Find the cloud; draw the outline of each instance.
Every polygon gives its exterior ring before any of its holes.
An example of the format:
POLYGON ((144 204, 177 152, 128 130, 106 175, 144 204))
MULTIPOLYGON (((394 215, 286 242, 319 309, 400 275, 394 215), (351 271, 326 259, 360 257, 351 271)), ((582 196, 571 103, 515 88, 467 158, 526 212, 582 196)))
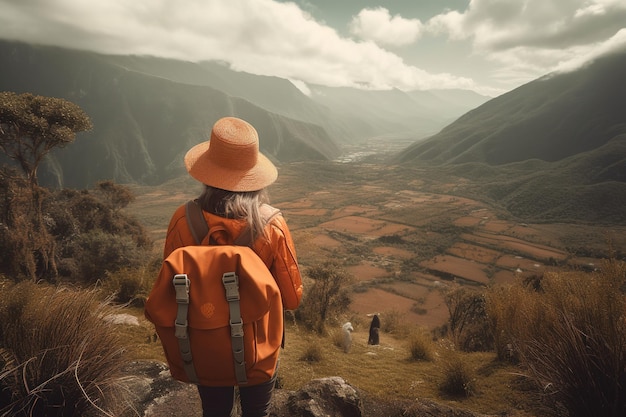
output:
MULTIPOLYGON (((187 0, 183 3, 151 0, 20 0, 0 0, 0 37, 35 43, 49 44, 113 54, 150 55, 192 61, 217 60, 229 63, 233 69, 257 74, 278 76, 300 82, 333 86, 348 86, 378 89, 398 88, 407 90, 433 88, 472 88, 476 85, 470 79, 443 73, 433 74, 405 63, 401 57, 386 50, 370 41, 358 41, 340 36, 335 30, 316 21, 293 2, 282 3, 272 0, 187 0)), ((396 42, 407 37, 406 20, 396 17, 385 20, 396 29, 396 42)))
POLYGON ((436 33, 446 33, 453 39, 473 39, 475 47, 488 51, 498 51, 524 46, 540 48, 565 48, 593 43, 610 37, 626 26, 626 2, 620 0, 527 0, 522 2, 517 0, 473 0, 465 13, 452 11, 434 17, 427 24, 429 31, 436 33))
POLYGON ((485 51, 496 51, 510 49, 522 46, 550 49, 566 48, 593 43, 608 38, 626 26, 626 3, 622 0, 531 0, 521 1, 511 0, 507 1, 497 0, 473 0, 467 10, 463 13, 452 11, 436 16, 427 22, 427 30, 438 34, 445 33, 452 39, 472 39, 475 47, 485 51))
POLYGON ((475 53, 501 66, 493 72, 495 77, 507 84, 516 83, 541 76, 549 72, 575 68, 600 55, 623 47, 624 37, 622 32, 626 26, 626 3, 622 0, 528 0, 524 1, 510 0, 472 0, 465 12, 451 11, 435 16, 425 23, 424 30, 433 35, 444 35, 453 40, 470 40, 475 53))
POLYGON ((421 21, 417 19, 405 19, 398 15, 391 17, 389 10, 382 7, 372 9, 362 9, 357 16, 354 16, 350 24, 350 30, 353 35, 365 40, 371 40, 381 45, 396 46, 402 46, 414 43, 420 37, 422 25, 421 21))
POLYGON ((623 28, 612 37, 605 41, 597 43, 592 47, 582 48, 567 59, 559 63, 555 68, 555 72, 565 72, 575 70, 581 67, 599 57, 618 51, 626 51, 626 28, 623 28))

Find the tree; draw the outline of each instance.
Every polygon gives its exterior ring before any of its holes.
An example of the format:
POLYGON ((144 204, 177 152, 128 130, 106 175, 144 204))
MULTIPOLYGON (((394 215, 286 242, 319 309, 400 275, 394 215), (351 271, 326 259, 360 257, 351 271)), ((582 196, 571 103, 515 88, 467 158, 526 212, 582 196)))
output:
POLYGON ((298 318, 303 322, 311 329, 319 333, 324 333, 326 321, 339 315, 347 310, 351 301, 346 288, 353 282, 353 277, 337 263, 332 261, 327 261, 321 265, 317 265, 309 268, 307 272, 308 277, 314 281, 311 287, 307 291, 302 304, 297 311, 298 318))
POLYGON ((0 147, 9 157, 17 162, 27 177, 32 187, 37 186, 37 169, 44 158, 53 148, 61 148, 74 141, 78 132, 91 130, 92 126, 91 120, 80 107, 75 104, 60 98, 39 96, 28 93, 18 94, 11 92, 0 92, 0 147))
MULTIPOLYGON (((41 162, 52 149, 61 148, 74 141, 77 132, 86 131, 92 128, 91 120, 78 106, 63 99, 33 95, 29 93, 21 94, 10 92, 0 92, 0 148, 10 158, 17 162, 26 177, 26 185, 14 178, 5 169, 0 177, 2 183, 2 222, 5 227, 1 231, 2 245, 17 248, 25 268, 24 272, 34 280, 42 276, 56 278, 57 268, 55 258, 56 243, 53 236, 49 233, 42 209, 43 202, 49 193, 38 185, 37 170, 41 162)), ((5 255, 4 260, 11 258, 5 255)), ((16 264, 14 259, 11 264, 16 264)))
POLYGON ((487 351, 493 349, 493 336, 489 328, 485 304, 486 304, 485 297, 483 293, 477 290, 464 288, 459 286, 451 289, 444 294, 444 300, 446 304, 450 315, 448 323, 452 337, 456 345, 460 350, 468 352, 477 351, 487 351))

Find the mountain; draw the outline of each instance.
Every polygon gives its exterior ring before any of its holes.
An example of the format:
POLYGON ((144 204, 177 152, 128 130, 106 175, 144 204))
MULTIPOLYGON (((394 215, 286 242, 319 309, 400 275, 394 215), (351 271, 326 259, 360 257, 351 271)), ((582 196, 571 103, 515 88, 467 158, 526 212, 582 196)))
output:
POLYGON ((366 90, 344 87, 329 87, 314 85, 310 87, 312 99, 330 109, 334 115, 339 115, 343 119, 351 122, 352 126, 360 137, 371 137, 391 134, 419 139, 432 135, 467 111, 474 108, 490 99, 473 92, 465 92, 461 90, 416 91, 404 92, 397 89, 381 91, 366 90))
POLYGON ((623 77, 626 72, 626 52, 600 58, 583 68, 572 72, 545 76, 489 101, 471 111, 426 140, 409 146, 394 158, 394 162, 407 165, 426 164, 443 169, 472 180, 472 184, 466 192, 479 193, 501 205, 515 215, 533 221, 578 221, 613 224, 626 222, 626 111, 626 84, 623 77))
POLYGON ((184 173, 181 156, 192 145, 206 139, 212 123, 220 117, 231 115, 241 117, 251 122, 259 131, 261 151, 277 163, 304 160, 328 160, 338 158, 344 147, 381 134, 420 138, 439 130, 454 118, 472 108, 472 104, 460 104, 457 108, 432 94, 427 105, 400 91, 362 93, 354 88, 348 93, 342 89, 324 89, 324 98, 316 91, 307 96, 286 79, 237 72, 217 62, 196 63, 144 56, 116 56, 5 41, 0 41, 0 91, 29 92, 40 95, 64 98, 78 104, 93 120, 94 130, 80 134, 74 143, 51 154, 39 171, 40 183, 53 186, 87 187, 100 180, 111 179, 123 183, 157 184, 184 173))
POLYGON ((241 98, 233 97, 207 86, 186 84, 128 69, 106 56, 57 48, 28 46, 23 44, 0 42, 0 54, 2 61, 0 68, 0 89, 65 98, 78 104, 93 119, 94 131, 81 134, 73 144, 52 154, 42 170, 41 184, 60 186, 86 187, 101 179, 113 179, 119 182, 135 182, 156 184, 183 173, 182 157, 189 147, 207 138, 212 123, 219 118, 228 115, 239 116, 251 122, 259 132, 261 150, 276 163, 307 159, 329 159, 337 156, 340 150, 338 145, 321 126, 281 116, 256 106, 241 98))
POLYGON ((306 96, 289 81, 278 77, 257 75, 235 71, 218 62, 206 62, 194 63, 154 57, 116 56, 109 58, 128 69, 165 78, 180 83, 209 86, 234 97, 240 97, 266 110, 291 118, 321 125, 340 143, 354 143, 362 139, 387 134, 407 134, 419 138, 434 133, 467 111, 487 101, 490 98, 467 90, 444 90, 403 92, 399 90, 380 91, 341 87, 309 86, 310 93, 306 96))
POLYGON ((626 131, 626 84, 623 80, 626 69, 626 53, 603 57, 590 65, 576 71, 543 77, 487 102, 470 111, 425 141, 413 145, 404 151, 399 161, 404 162, 416 160, 444 163, 482 162, 497 165, 532 159, 555 161, 600 147, 617 135, 626 131))
POLYGON ((290 81, 277 77, 257 75, 232 70, 225 65, 217 62, 203 62, 197 63, 147 56, 106 56, 107 61, 123 67, 129 70, 166 79, 177 83, 209 87, 222 92, 229 96, 243 99, 267 111, 293 119, 315 124, 322 126, 338 143, 349 142, 356 139, 354 132, 335 117, 330 110, 313 101, 294 86, 290 81))

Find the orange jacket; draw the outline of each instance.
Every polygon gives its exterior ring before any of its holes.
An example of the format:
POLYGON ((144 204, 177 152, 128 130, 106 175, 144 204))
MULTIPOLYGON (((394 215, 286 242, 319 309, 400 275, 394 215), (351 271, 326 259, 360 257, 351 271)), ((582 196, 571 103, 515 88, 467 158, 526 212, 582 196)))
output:
MULTIPOLYGON (((279 286, 284 308, 290 310, 296 309, 301 301, 303 289, 293 241, 289 230, 283 216, 279 214, 273 217, 265 228, 267 239, 260 238, 255 241, 252 248, 263 261, 270 271, 279 286)), ((164 259, 173 251, 181 246, 195 245, 194 239, 189 229, 186 217, 185 205, 183 204, 174 213, 170 221, 164 247, 164 259)), ((213 234, 218 244, 232 244, 234 240, 246 226, 246 221, 225 218, 203 211, 203 215, 210 228, 223 229, 213 234)), ((208 244, 208 235, 202 243, 208 244)))

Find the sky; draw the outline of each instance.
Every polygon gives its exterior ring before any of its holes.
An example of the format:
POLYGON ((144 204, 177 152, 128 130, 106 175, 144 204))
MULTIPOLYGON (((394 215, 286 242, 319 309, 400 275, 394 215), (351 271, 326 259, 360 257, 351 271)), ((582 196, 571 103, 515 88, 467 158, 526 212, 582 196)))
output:
POLYGON ((230 0, 0 0, 0 38, 114 54, 149 55, 195 62, 207 60, 220 61, 234 70, 289 79, 306 94, 311 84, 372 89, 399 89, 404 91, 455 88, 468 89, 494 97, 547 74, 575 69, 601 55, 616 50, 626 50, 626 0, 230 0))

